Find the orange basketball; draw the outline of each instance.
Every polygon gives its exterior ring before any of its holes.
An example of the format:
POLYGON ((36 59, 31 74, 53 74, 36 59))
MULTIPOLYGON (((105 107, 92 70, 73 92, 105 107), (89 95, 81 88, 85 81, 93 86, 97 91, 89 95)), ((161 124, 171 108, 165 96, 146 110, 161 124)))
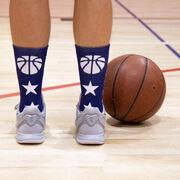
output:
POLYGON ((140 122, 145 120, 149 118, 155 114, 159 109, 164 101, 166 90, 166 85, 164 77, 161 71, 157 65, 151 60, 145 57, 138 55, 126 55, 115 58, 108 65, 105 81, 104 88, 103 101, 106 112, 116 119, 121 121, 128 122, 140 122))

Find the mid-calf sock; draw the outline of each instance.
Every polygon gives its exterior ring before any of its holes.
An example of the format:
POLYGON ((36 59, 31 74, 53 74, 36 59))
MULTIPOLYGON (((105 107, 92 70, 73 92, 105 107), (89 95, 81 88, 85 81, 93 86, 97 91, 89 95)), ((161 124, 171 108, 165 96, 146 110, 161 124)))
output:
POLYGON ((78 62, 79 73, 81 88, 80 107, 80 111, 83 111, 86 106, 91 107, 98 107, 101 112, 103 111, 103 105, 102 100, 104 84, 105 74, 106 73, 109 54, 109 49, 110 45, 105 46, 101 47, 81 47, 76 45, 76 51, 78 62))
POLYGON ((43 106, 42 93, 41 94, 43 76, 44 70, 45 62, 48 46, 41 48, 30 48, 20 47, 13 45, 15 58, 16 68, 19 85, 20 92, 20 96, 19 111, 22 112, 25 106, 34 106, 38 107, 41 112, 43 110, 43 106))

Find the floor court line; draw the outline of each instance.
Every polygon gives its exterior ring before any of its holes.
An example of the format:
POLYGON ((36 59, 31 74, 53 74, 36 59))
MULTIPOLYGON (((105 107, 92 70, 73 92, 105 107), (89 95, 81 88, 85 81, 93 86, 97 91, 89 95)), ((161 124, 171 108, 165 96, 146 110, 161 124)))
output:
POLYGON ((180 59, 180 55, 173 47, 166 43, 165 42, 165 40, 161 37, 151 28, 143 21, 139 18, 131 11, 124 5, 118 0, 115 0, 116 3, 130 14, 137 20, 147 29, 158 39, 164 44, 165 43, 165 46, 175 55, 180 59))
MULTIPOLYGON (((70 87, 77 86, 81 84, 78 82, 74 83, 66 84, 54 86, 42 88, 42 91, 45 91, 58 89, 70 87)), ((17 92, 13 92, 15 93, 11 93, 0 95, 0 99, 8 98, 11 97, 17 96, 21 93, 17 92)))
MULTIPOLYGON (((42 91, 46 91, 59 89, 64 88, 76 86, 80 85, 80 82, 76 82, 74 83, 66 84, 54 86, 42 88, 42 91)), ((0 95, 0 99, 3 99, 11 97, 17 96, 21 93, 17 92, 12 93, 4 94, 0 95)), ((162 70, 163 73, 169 72, 180 71, 180 68, 173 68, 175 69, 170 69, 162 70)))

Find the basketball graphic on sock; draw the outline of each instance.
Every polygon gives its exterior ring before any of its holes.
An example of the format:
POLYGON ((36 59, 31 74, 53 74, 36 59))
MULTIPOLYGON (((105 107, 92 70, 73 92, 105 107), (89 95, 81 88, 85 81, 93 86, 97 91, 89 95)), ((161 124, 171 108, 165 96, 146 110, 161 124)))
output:
POLYGON ((104 57, 97 55, 88 55, 86 56, 81 58, 80 61, 80 67, 82 68, 85 73, 90 74, 96 74, 100 72, 104 67, 106 62, 104 57))
POLYGON ((37 57, 38 56, 22 56, 18 58, 17 61, 17 65, 19 69, 20 69, 22 73, 29 75, 35 74, 38 73, 39 69, 40 70, 42 66, 42 59, 37 57))

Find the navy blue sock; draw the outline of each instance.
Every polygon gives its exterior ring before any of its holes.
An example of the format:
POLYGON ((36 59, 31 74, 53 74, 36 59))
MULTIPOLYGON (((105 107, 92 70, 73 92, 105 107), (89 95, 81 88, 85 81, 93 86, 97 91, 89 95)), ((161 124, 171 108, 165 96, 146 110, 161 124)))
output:
POLYGON ((41 92, 42 86, 42 82, 44 70, 45 61, 48 47, 38 48, 30 48, 18 47, 13 45, 15 58, 17 74, 19 84, 20 94, 20 101, 19 108, 20 112, 22 112, 25 106, 34 106, 38 107, 41 112, 43 109, 42 95, 41 92))
POLYGON ((101 47, 92 47, 94 48, 88 47, 81 47, 76 45, 76 51, 78 62, 79 73, 81 88, 80 109, 80 111, 83 111, 86 106, 93 107, 98 107, 101 112, 103 111, 102 99, 103 93, 105 75, 107 68, 108 59, 109 55, 109 49, 110 45, 105 46, 101 47))

